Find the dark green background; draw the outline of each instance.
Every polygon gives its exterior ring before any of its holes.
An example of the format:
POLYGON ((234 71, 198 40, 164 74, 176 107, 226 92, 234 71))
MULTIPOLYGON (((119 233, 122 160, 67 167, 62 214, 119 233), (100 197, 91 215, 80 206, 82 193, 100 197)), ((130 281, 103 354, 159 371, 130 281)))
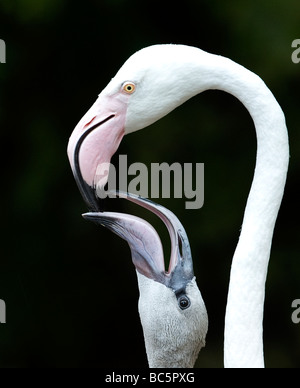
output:
MULTIPOLYGON (((266 366, 271 367, 300 367, 300 325, 291 323, 292 301, 300 297, 299 216, 299 194, 300 146, 299 117, 300 67, 292 62, 292 41, 300 37, 300 5, 298 0, 274 1, 246 1, 187 0, 181 3, 160 1, 88 0, 82 2, 67 0, 0 0, 0 38, 5 40, 7 47, 7 63, 0 66, 1 188, 0 298, 7 303, 7 325, 0 325, 0 366, 7 367, 146 367, 147 363, 137 309, 138 291, 135 273, 127 244, 111 233, 83 220, 80 214, 87 211, 75 184, 66 155, 68 138, 76 124, 126 59, 138 49, 155 43, 183 43, 229 57, 260 75, 271 89, 285 112, 290 136, 291 158, 287 187, 275 232, 266 291, 264 334, 266 366)), ((119 152, 128 154, 129 162, 180 162, 205 163, 205 205, 199 211, 185 211, 184 200, 157 200, 175 212, 185 226, 190 239, 198 282, 208 309, 210 324, 206 347, 200 354, 197 367, 222 367, 224 318, 231 259, 238 239, 244 208, 254 170, 256 141, 252 120, 243 106, 231 96, 221 92, 210 91, 196 97, 148 129, 125 137, 119 152)), ((108 208, 143 215, 135 206, 117 200, 108 204, 108 208)), ((154 218, 153 223, 161 233, 168 251, 169 247, 168 234, 154 218)))

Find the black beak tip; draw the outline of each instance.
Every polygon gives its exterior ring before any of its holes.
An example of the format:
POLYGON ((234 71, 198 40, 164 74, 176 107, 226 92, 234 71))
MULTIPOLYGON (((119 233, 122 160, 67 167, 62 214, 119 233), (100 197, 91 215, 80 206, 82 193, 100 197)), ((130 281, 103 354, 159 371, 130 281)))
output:
POLYGON ((99 212, 90 212, 82 214, 82 216, 85 220, 90 221, 98 225, 109 228, 115 224, 115 220, 108 215, 107 213, 99 212))
POLYGON ((82 214, 82 216, 85 220, 95 222, 99 221, 101 218, 101 213, 95 212, 90 212, 82 214))
POLYGON ((101 212, 105 211, 104 210, 104 206, 105 200, 103 199, 98 198, 96 192, 95 188, 86 183, 81 174, 81 172, 78 165, 73 172, 74 177, 80 192, 87 206, 90 211, 101 212))

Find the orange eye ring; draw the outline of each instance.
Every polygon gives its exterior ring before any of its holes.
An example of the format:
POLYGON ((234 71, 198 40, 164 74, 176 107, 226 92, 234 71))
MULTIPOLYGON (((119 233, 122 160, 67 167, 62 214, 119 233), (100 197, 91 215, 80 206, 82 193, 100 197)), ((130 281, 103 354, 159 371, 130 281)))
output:
POLYGON ((131 82, 127 82, 123 85, 122 89, 125 93, 130 94, 134 93, 136 88, 135 84, 131 82))

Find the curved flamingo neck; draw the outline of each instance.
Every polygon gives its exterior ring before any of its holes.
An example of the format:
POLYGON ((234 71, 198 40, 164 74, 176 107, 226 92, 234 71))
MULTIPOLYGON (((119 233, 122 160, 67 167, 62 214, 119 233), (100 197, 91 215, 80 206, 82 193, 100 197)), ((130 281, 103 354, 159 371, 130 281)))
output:
POLYGON ((245 211, 240 238, 233 258, 231 272, 225 322, 225 332, 224 357, 225 367, 264 367, 262 329, 266 278, 273 234, 275 223, 283 195, 288 165, 289 155, 288 136, 283 112, 273 95, 260 78, 245 68, 223 57, 213 56, 214 70, 211 79, 213 83, 210 87, 225 91, 232 94, 240 100, 248 110, 254 121, 257 139, 257 152, 255 172, 245 211))

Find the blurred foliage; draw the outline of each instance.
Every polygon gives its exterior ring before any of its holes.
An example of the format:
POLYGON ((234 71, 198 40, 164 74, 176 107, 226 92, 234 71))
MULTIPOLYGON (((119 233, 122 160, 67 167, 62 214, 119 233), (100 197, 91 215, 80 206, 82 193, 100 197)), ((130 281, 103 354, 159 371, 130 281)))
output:
MULTIPOLYGON (((270 367, 299 367, 300 326, 291 322, 291 302, 300 297, 299 275, 300 271, 298 238, 300 146, 298 122, 300 79, 300 66, 291 62, 292 41, 300 37, 300 4, 297 0, 275 1, 242 1, 189 0, 179 4, 164 1, 88 0, 84 2, 65 0, 0 0, 0 38, 5 40, 7 47, 7 64, 0 64, 0 103, 2 198, 0 296, 7 304, 7 324, 0 327, 0 366, 5 367, 85 367, 145 367, 147 363, 137 309, 138 291, 134 270, 126 243, 110 233, 83 221, 80 215, 86 210, 73 179, 66 155, 68 138, 74 127, 124 61, 138 49, 155 43, 179 43, 191 45, 229 57, 259 74, 270 87, 285 112, 290 135, 291 159, 288 182, 275 233, 266 293, 265 320, 265 364, 270 367)), ((198 211, 185 211, 183 200, 158 200, 176 213, 186 227, 191 243, 198 282, 208 309, 210 325, 206 348, 199 357, 198 367, 222 367, 224 318, 231 258, 238 239, 245 204, 252 178, 255 161, 255 134, 252 121, 244 107, 230 95, 216 91, 197 96, 148 129, 131 135, 123 141, 119 153, 128 154, 129 162, 205 162, 205 206, 198 211)), ((161 224, 145 212, 121 201, 107 204, 120 211, 131 212, 148 218, 160 232, 168 252, 168 236, 161 224)))

